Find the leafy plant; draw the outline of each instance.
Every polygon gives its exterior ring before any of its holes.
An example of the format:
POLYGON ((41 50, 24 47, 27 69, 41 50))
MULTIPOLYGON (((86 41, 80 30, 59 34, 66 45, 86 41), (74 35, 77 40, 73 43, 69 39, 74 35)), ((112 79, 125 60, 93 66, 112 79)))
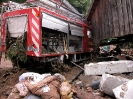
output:
POLYGON ((23 38, 18 38, 20 39, 17 39, 15 43, 11 44, 6 53, 7 57, 10 57, 8 58, 12 60, 13 59, 17 59, 18 61, 25 62, 27 61, 27 58, 26 51, 21 40, 23 38))
MULTIPOLYGON (((92 2, 92 0, 67 0, 70 4, 76 8, 79 12, 85 16, 87 15, 87 12, 92 2)), ((26 2, 26 0, 10 0, 14 2, 22 3, 26 2)), ((9 0, 1 0, 0 3, 1 4, 3 3, 1 2, 6 2, 9 0)))
POLYGON ((72 4, 79 12, 85 16, 87 15, 87 12, 92 2, 92 0, 68 0, 70 4, 72 4))

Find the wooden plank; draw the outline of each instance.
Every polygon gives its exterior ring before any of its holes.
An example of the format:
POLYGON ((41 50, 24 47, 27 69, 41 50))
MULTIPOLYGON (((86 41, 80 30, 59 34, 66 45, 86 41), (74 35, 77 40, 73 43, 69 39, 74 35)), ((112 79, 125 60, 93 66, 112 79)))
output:
POLYGON ((107 18, 106 13, 106 1, 108 0, 103 0, 104 2, 103 6, 104 4, 104 10, 103 8, 104 12, 103 14, 104 18, 104 23, 103 21, 104 27, 104 32, 103 39, 106 39, 107 34, 106 29, 107 31, 106 20, 106 16, 107 18))
POLYGON ((108 20, 109 24, 109 35, 108 33, 109 37, 112 37, 113 29, 113 17, 112 13, 111 2, 113 0, 108 0, 108 16, 109 20, 108 18, 109 22, 108 20))
MULTIPOLYGON (((130 0, 131 8, 131 10, 132 14, 131 14, 133 18, 133 4, 132 0, 130 0)), ((133 34, 133 28, 131 28, 131 34, 133 34)), ((133 20, 133 19, 132 18, 132 20, 133 20)), ((132 22, 132 24, 133 24, 133 23, 132 22)), ((132 26, 131 25, 131 27, 132 27, 132 26)))
POLYGON ((125 35, 124 34, 124 22, 122 8, 122 4, 121 0, 116 0, 117 2, 118 13, 119 21, 119 36, 125 35))
POLYGON ((127 9, 126 0, 122 0, 122 5, 124 18, 124 28, 125 32, 124 30, 124 35, 129 34, 129 25, 128 16, 127 9))
POLYGON ((108 35, 109 33, 109 29, 108 16, 108 0, 106 0, 105 3, 105 34, 106 32, 105 39, 107 39, 111 37, 108 35))
POLYGON ((96 18, 97 8, 94 13, 94 20, 93 18, 94 22, 95 32, 95 37, 94 37, 96 40, 96 46, 98 42, 98 34, 97 30, 98 26, 97 28, 97 22, 96 18))
POLYGON ((92 20, 93 20, 92 24, 93 22, 93 29, 95 29, 94 32, 94 40, 96 43, 97 46, 100 41, 100 39, 102 39, 103 32, 102 29, 102 22, 103 24, 102 19, 103 21, 102 12, 103 12, 102 9, 103 5, 102 7, 102 3, 103 2, 99 1, 101 3, 97 4, 99 5, 99 9, 97 5, 97 7, 96 10, 97 8, 96 12, 98 13, 94 15, 92 20), (97 19, 97 22, 95 22, 96 20, 94 19, 97 19), (100 30, 100 34, 99 32, 100 30), (98 16, 98 17, 97 18, 97 16, 98 16))
POLYGON ((100 31, 99 38, 99 42, 102 38, 103 31, 102 28, 102 19, 103 21, 102 14, 102 6, 103 8, 101 0, 99 2, 99 10, 98 8, 99 14, 99 27, 100 31))
POLYGON ((92 30, 93 36, 94 40, 93 38, 95 45, 97 42, 95 36, 96 38, 96 31, 95 33, 96 28, 95 25, 94 14, 93 15, 91 20, 92 24, 92 30))
POLYGON ((118 35, 119 33, 119 29, 118 16, 117 7, 116 0, 112 0, 111 4, 112 8, 113 20, 114 32, 113 33, 115 37, 118 36, 120 35, 118 35))
POLYGON ((104 16, 105 12, 105 8, 104 10, 105 6, 104 0, 101 0, 102 10, 101 8, 102 16, 102 23, 101 27, 102 25, 102 30, 101 39, 104 39, 105 32, 104 29, 105 29, 104 25, 105 19, 105 14, 104 16))
POLYGON ((128 18, 129 22, 129 33, 132 34, 133 34, 133 18, 132 14, 133 14, 132 10, 133 6, 131 4, 132 1, 131 0, 127 0, 127 8, 128 16, 129 20, 128 18), (131 8, 131 6, 132 6, 132 7, 131 8))
POLYGON ((97 16, 97 9, 96 7, 95 14, 95 25, 96 31, 95 29, 96 35, 96 39, 98 44, 98 33, 99 35, 98 29, 97 16))
MULTIPOLYGON (((100 10, 100 4, 98 4, 97 7, 97 21, 98 29, 97 27, 98 32, 97 37, 98 35, 98 40, 100 41, 101 28, 100 25, 100 13, 99 8, 100 10)), ((98 43, 97 45, 99 45, 99 42, 98 43)))

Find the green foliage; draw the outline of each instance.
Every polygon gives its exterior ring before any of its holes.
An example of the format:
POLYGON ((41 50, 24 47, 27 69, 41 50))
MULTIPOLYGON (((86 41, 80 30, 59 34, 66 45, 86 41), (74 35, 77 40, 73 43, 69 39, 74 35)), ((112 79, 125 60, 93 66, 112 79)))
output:
MULTIPOLYGON (((80 13, 85 15, 86 16, 88 10, 92 2, 92 0, 68 0, 68 2, 76 8, 80 13)), ((25 0, 10 0, 12 1, 20 3, 23 3, 27 1, 25 0)), ((9 0, 2 0, 1 2, 0 0, 0 5, 2 2, 6 2, 9 0)))
MULTIPOLYGON (((21 3, 23 3, 27 0, 10 0, 11 1, 21 3)), ((9 1, 9 0, 1 0, 0 3, 1 5, 3 1, 4 3, 5 1, 5 3, 9 1)))
POLYGON ((7 57, 12 60, 12 59, 16 59, 22 62, 26 62, 27 60, 26 50, 25 49, 21 40, 17 40, 15 43, 11 44, 6 53, 7 57))
POLYGON ((87 12, 92 2, 92 0, 68 0, 70 3, 71 4, 82 14, 84 14, 85 17, 87 14, 87 12))

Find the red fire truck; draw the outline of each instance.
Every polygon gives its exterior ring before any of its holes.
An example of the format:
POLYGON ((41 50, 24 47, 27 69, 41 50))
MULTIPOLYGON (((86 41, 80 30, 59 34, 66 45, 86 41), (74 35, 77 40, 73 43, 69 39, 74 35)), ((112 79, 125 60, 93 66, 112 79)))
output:
POLYGON ((6 52, 11 58, 15 58, 16 56, 21 62, 21 58, 22 58, 26 59, 22 53, 25 53, 25 56, 29 58, 29 57, 32 58, 37 61, 45 63, 48 62, 59 61, 63 63, 66 60, 73 61, 71 62, 76 62, 86 60, 90 58, 90 54, 93 50, 92 45, 91 47, 92 41, 90 37, 90 32, 89 27, 80 13, 65 0, 44 0, 32 1, 34 0, 21 4, 19 4, 11 1, 7 3, 3 3, 2 7, 1 20, 1 50, 2 52, 6 52))

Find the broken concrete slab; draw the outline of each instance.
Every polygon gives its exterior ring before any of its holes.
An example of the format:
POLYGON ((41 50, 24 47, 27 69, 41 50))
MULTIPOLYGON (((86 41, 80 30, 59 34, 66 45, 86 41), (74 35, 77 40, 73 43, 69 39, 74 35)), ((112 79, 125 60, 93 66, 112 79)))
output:
POLYGON ((113 90, 111 89, 113 89, 128 81, 130 80, 119 76, 113 76, 109 74, 103 74, 102 77, 100 84, 100 90, 105 93, 109 95, 114 96, 113 90))
POLYGON ((113 89, 113 91, 115 95, 116 98, 119 99, 133 99, 133 93, 132 95, 133 89, 133 80, 129 80, 131 81, 126 82, 123 84, 113 89))
POLYGON ((119 61, 115 61, 103 62, 94 63, 86 64, 84 65, 84 69, 85 75, 101 75, 105 73, 113 74, 114 73, 120 73, 133 72, 133 61, 127 60, 123 60, 119 61))

